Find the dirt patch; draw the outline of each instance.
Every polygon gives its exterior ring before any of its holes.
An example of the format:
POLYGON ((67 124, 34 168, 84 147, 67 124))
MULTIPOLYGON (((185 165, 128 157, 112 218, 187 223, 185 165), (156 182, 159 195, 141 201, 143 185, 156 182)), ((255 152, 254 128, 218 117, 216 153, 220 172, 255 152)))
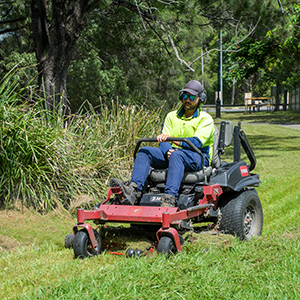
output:
POLYGON ((5 211, 0 211, 0 252, 11 251, 15 252, 14 251, 19 247, 26 245, 26 244, 19 241, 18 239, 13 236, 12 227, 17 226, 18 226, 23 223, 25 218, 25 214, 20 212, 21 211, 11 211, 3 210, 5 211))
POLYGON ((10 251, 14 251, 19 247, 22 245, 15 239, 7 236, 1 236, 0 239, 0 252, 10 251))

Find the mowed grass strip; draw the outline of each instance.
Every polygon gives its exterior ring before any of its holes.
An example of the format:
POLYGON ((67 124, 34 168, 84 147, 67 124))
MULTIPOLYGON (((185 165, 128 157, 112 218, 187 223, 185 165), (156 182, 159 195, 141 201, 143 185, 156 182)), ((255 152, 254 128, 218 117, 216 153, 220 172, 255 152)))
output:
POLYGON ((7 262, 13 264, 13 260, 19 260, 14 269, 5 267, 7 275, 3 280, 6 288, 2 290, 4 298, 15 299, 159 299, 243 299, 246 293, 248 299, 298 299, 300 295, 299 284, 299 256, 295 254, 300 248, 299 231, 294 231, 293 235, 287 234, 258 238, 247 243, 234 240, 228 245, 216 245, 208 247, 204 243, 186 244, 183 252, 168 259, 160 256, 146 257, 139 259, 127 259, 123 257, 106 254, 84 260, 74 260, 71 251, 60 249, 46 245, 28 250, 21 250, 17 255, 5 257, 7 262))

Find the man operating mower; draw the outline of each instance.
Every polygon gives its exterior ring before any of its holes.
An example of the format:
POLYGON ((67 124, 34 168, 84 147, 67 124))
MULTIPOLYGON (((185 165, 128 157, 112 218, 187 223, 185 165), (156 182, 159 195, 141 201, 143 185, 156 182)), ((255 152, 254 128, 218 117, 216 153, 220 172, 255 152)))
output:
POLYGON ((120 187, 122 191, 123 204, 134 205, 141 196, 142 190, 151 167, 158 169, 168 168, 165 190, 161 200, 161 206, 166 207, 175 207, 181 182, 185 171, 197 171, 202 169, 201 156, 197 153, 185 142, 179 142, 175 141, 171 142, 166 141, 168 137, 187 138, 202 152, 204 159, 204 166, 209 166, 212 157, 214 137, 214 123, 212 117, 207 113, 201 110, 200 104, 204 102, 206 96, 203 88, 200 82, 196 80, 191 80, 186 85, 179 93, 179 98, 183 105, 176 111, 173 111, 167 114, 161 134, 156 137, 160 147, 153 147, 147 146, 140 149, 136 157, 133 169, 131 181, 126 185, 116 178, 111 179, 110 184, 111 187, 120 187))

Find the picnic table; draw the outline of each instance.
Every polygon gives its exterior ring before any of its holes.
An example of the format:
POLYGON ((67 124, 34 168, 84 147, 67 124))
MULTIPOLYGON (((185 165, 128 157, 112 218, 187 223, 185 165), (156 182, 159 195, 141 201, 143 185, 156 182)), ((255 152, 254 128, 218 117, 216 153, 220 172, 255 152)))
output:
POLYGON ((267 112, 271 112, 272 102, 272 97, 247 97, 249 98, 245 98, 245 112, 246 114, 248 110, 251 115, 251 107, 254 113, 255 111, 256 107, 258 112, 259 111, 261 106, 266 106, 267 108, 267 112))

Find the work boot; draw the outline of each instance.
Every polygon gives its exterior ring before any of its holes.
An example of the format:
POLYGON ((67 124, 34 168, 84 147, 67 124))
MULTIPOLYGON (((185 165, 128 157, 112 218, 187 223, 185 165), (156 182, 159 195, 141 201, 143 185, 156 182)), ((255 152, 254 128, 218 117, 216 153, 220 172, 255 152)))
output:
POLYGON ((166 194, 162 194, 161 201, 161 207, 175 207, 176 201, 176 197, 172 195, 166 194))
POLYGON ((111 178, 110 185, 112 187, 120 187, 122 191, 121 199, 119 199, 121 203, 121 204, 130 205, 134 205, 137 200, 141 197, 141 192, 137 190, 137 184, 133 182, 130 182, 128 186, 127 186, 118 179, 114 178, 112 180, 111 178))
POLYGON ((138 189, 138 185, 134 182, 129 182, 129 184, 127 185, 129 188, 133 188, 133 195, 134 195, 136 199, 135 203, 140 200, 142 196, 142 192, 138 189))

